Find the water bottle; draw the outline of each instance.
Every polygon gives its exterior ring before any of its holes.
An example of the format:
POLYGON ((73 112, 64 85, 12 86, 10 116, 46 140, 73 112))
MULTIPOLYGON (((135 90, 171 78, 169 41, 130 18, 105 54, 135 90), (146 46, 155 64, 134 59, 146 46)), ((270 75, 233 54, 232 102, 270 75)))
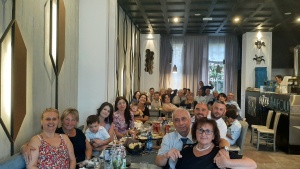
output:
POLYGON ((151 130, 150 128, 147 136, 146 150, 150 152, 152 151, 153 144, 152 143, 152 135, 151 130))
POLYGON ((114 152, 112 158, 112 165, 114 169, 121 169, 122 164, 121 153, 121 148, 119 147, 117 147, 114 152))
POLYGON ((125 169, 126 167, 126 150, 124 146, 123 145, 119 146, 121 147, 121 154, 122 164, 121 169, 125 169))
POLYGON ((104 168, 107 169, 111 169, 112 167, 112 158, 114 155, 114 151, 113 153, 112 149, 105 149, 104 160, 104 168))

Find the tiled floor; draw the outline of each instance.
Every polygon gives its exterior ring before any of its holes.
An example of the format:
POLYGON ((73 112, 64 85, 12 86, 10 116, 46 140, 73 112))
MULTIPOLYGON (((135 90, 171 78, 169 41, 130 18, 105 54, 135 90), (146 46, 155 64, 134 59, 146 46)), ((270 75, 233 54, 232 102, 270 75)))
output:
POLYGON ((252 146, 250 142, 251 134, 251 130, 248 130, 246 138, 245 145, 244 156, 246 156, 253 159, 257 163, 258 169, 300 169, 300 155, 294 155, 286 154, 286 153, 279 150, 273 153, 273 149, 269 146, 267 149, 262 147, 262 150, 258 151, 257 151, 255 146, 252 146))

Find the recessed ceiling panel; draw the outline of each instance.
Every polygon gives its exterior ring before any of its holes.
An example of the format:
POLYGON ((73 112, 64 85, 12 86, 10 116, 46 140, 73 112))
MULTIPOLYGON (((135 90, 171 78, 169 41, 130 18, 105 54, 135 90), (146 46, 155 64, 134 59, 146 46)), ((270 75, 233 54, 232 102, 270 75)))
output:
MULTIPOLYGON (((165 27, 165 31, 158 29, 153 33, 162 34, 167 31, 168 33, 166 25, 174 26, 171 20, 174 17, 179 17, 180 19, 179 23, 187 25, 185 26, 182 25, 181 32, 179 30, 169 32, 171 33, 179 32, 181 35, 185 28, 187 35, 190 31, 189 27, 192 26, 195 30, 195 23, 201 23, 198 25, 198 30, 211 26, 218 26, 216 33, 224 32, 241 34, 247 31, 256 31, 261 28, 269 28, 275 25, 284 25, 288 27, 294 27, 300 29, 300 24, 295 24, 295 17, 300 15, 300 3, 295 0, 219 0, 215 1, 211 0, 191 0, 190 4, 186 3, 189 1, 181 0, 166 0, 166 5, 164 5, 162 0, 124 0, 119 4, 129 12, 129 16, 133 16, 133 20, 140 28, 139 24, 144 24, 150 21, 150 25, 155 24, 155 25, 160 24, 165 27), (141 6, 145 11, 145 17, 143 17, 137 3, 141 4, 141 6), (237 23, 233 22, 233 18, 238 16, 242 19, 237 23), (202 21, 203 17, 212 17, 212 21, 202 21), (285 12, 292 12, 289 16, 284 15, 285 12), (158 17, 162 17, 158 23, 158 17), (200 14, 200 16, 196 16, 195 14, 200 14), (140 17, 137 20, 136 17, 140 17), (224 26, 227 29, 223 29, 224 26)), ((200 31, 197 33, 207 33, 211 34, 211 31, 200 31)), ((275 26, 272 30, 273 32, 280 28, 279 26, 275 26)))

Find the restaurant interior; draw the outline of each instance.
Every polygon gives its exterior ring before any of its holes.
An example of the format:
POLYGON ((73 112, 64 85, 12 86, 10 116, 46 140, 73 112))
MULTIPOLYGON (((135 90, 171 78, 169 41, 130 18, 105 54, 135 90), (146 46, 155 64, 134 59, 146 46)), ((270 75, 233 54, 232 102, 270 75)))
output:
MULTIPOLYGON (((152 87, 157 91, 168 88, 177 89, 188 88, 196 95, 201 80, 206 86, 212 80, 216 91, 235 94, 235 100, 241 108, 240 116, 249 124, 243 147, 243 154, 256 162, 259 169, 278 168, 300 169, 300 110, 299 70, 300 40, 300 3, 296 0, 125 0, 2 0, 0 4, 0 77, 1 81, 0 124, 0 162, 20 152, 21 146, 33 136, 41 132, 40 119, 43 110, 50 107, 55 108, 61 113, 68 107, 76 108, 79 113, 78 126, 86 125, 86 119, 90 114, 95 114, 101 103, 107 102, 114 104, 116 97, 123 96, 130 102, 135 91, 146 92, 152 87), (282 113, 277 128, 277 148, 274 152, 272 146, 260 145, 259 149, 252 141, 252 125, 266 125, 269 110, 282 113), (281 86, 280 91, 274 91, 275 75, 282 75, 287 83, 281 86)), ((276 113, 272 114, 269 126, 274 126, 276 113)), ((147 156, 143 156, 141 160, 147 160, 147 156)), ((155 163, 153 158, 149 163, 155 163)))

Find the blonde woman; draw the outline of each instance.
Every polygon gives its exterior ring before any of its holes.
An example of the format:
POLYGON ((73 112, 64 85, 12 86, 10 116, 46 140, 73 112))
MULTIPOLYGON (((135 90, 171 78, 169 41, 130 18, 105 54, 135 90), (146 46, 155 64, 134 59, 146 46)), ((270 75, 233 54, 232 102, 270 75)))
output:
MULTIPOLYGON (((88 141, 87 140, 84 134, 80 129, 76 128, 77 125, 79 121, 79 115, 77 110, 73 108, 68 108, 62 113, 61 120, 60 118, 62 127, 56 129, 56 133, 62 134, 66 134, 69 138, 73 145, 76 162, 80 162, 85 160, 86 159, 91 159, 92 153, 92 147, 88 141)), ((29 146, 27 143, 22 146, 22 152, 25 159, 26 163, 30 162, 32 157, 31 152, 32 152, 37 149, 33 146, 29 146)))
POLYGON ((63 134, 59 134, 55 133, 59 122, 59 114, 57 110, 52 108, 47 108, 43 113, 41 117, 41 121, 42 131, 41 133, 32 137, 28 145, 34 147, 37 151, 31 151, 32 159, 29 163, 28 162, 26 167, 30 169, 38 168, 40 169, 49 168, 53 168, 76 169, 76 161, 74 153, 73 146, 70 140, 67 135, 63 134))

